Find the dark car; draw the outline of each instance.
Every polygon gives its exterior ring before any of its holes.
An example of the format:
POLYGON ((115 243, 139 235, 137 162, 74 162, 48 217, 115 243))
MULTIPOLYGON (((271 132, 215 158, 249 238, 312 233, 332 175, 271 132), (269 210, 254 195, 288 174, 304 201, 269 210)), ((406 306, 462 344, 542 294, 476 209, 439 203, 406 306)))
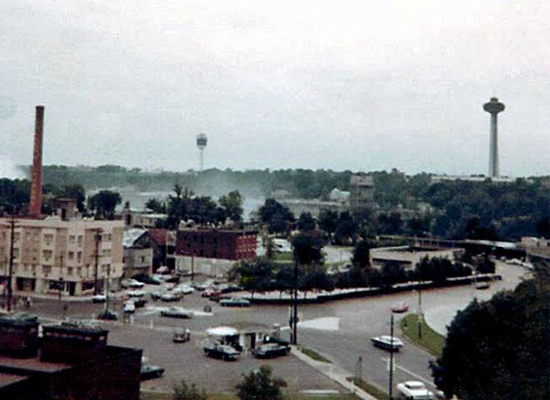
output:
POLYGON ((162 376, 165 370, 164 368, 158 366, 150 365, 142 365, 140 373, 140 376, 141 380, 151 379, 154 378, 158 378, 162 376))
POLYGON ((140 307, 144 307, 147 302, 147 300, 142 298, 136 298, 138 299, 134 299, 133 301, 136 308, 140 307))
POLYGON ((226 361, 237 360, 240 355, 240 352, 234 348, 230 346, 217 343, 213 343, 206 345, 203 349, 206 355, 214 358, 218 358, 226 361))
POLYGON ((220 306, 227 307, 249 307, 250 305, 250 301, 246 299, 238 298, 229 298, 225 299, 221 299, 219 302, 220 306))
POLYGON ((138 274, 134 276, 133 275, 133 279, 146 284, 160 285, 161 283, 162 282, 158 279, 149 275, 145 274, 138 274))
POLYGON ((189 329, 185 328, 176 328, 173 333, 173 335, 172 339, 174 343, 182 343, 186 342, 190 340, 190 333, 189 329))
POLYGON ((103 320, 118 320, 118 313, 114 311, 110 310, 106 310, 101 312, 100 312, 97 317, 98 319, 103 320))
POLYGON ((371 340, 374 346, 387 350, 399 351, 403 346, 403 342, 399 339, 395 337, 392 337, 388 335, 382 335, 384 336, 371 337, 371 340))
POLYGON ((276 343, 271 343, 260 346, 252 351, 253 355, 258 358, 272 358, 280 356, 284 356, 288 354, 291 350, 290 346, 276 343))
POLYGON ((154 292, 150 292, 150 297, 151 295, 152 300, 160 300, 162 296, 163 293, 159 291, 152 291, 154 292))

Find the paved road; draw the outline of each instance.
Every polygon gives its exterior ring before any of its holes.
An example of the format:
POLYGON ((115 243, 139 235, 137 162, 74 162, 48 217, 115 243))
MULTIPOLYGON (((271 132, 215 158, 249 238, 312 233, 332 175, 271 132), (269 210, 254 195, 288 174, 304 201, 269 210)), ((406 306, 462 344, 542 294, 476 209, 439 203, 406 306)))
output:
MULTIPOLYGON (((212 306, 213 315, 198 315, 190 320, 180 320, 161 317, 160 310, 174 303, 150 302, 146 308, 138 309, 133 319, 133 326, 118 324, 110 324, 109 343, 118 345, 142 347, 151 362, 167 367, 166 378, 147 382, 144 386, 170 390, 174 381, 182 377, 189 377, 205 388, 218 391, 229 391, 240 378, 241 374, 257 367, 263 362, 246 355, 237 363, 227 363, 207 358, 201 353, 201 342, 205 337, 204 332, 207 328, 233 322, 247 322, 262 323, 269 327, 275 322, 286 328, 288 321, 289 306, 256 306, 240 309, 221 307, 196 293, 175 304, 201 312, 206 304, 212 306), (187 326, 192 332, 192 342, 176 346, 170 342, 172 329, 177 326, 187 326), (212 380, 212 376, 223 377, 212 380)), ((386 367, 388 352, 372 347, 369 337, 390 333, 390 306, 397 301, 406 301, 415 312, 418 296, 416 291, 368 298, 338 301, 321 304, 300 306, 299 313, 301 322, 298 335, 299 343, 323 353, 336 365, 346 370, 352 375, 360 371, 363 377, 383 389, 387 389, 388 377, 386 367), (358 366, 360 356, 362 360, 361 369, 358 366)), ((488 291, 476 291, 469 286, 422 291, 423 308, 427 321, 440 329, 448 324, 456 312, 467 305, 474 296, 484 300, 499 289, 515 287, 525 271, 521 267, 499 264, 498 268, 504 277, 503 281, 493 284, 488 291)), ((291 356, 273 361, 275 373, 286 379, 294 390, 319 389, 334 389, 335 385, 317 372, 291 356)), ((404 349, 395 356, 396 366, 394 382, 410 379, 422 380, 432 386, 431 375, 427 365, 434 357, 406 342, 404 349)), ((68 312, 72 318, 89 318, 101 310, 102 305, 89 302, 71 302, 68 312)), ((59 318, 62 308, 58 300, 41 300, 37 299, 31 310, 45 317, 59 318)), ((122 301, 117 301, 114 305, 120 309, 122 301)), ((399 329, 395 329, 396 336, 402 338, 399 329)), ((396 327, 400 316, 396 316, 396 327)), ((147 290, 157 289, 153 286, 147 290)))

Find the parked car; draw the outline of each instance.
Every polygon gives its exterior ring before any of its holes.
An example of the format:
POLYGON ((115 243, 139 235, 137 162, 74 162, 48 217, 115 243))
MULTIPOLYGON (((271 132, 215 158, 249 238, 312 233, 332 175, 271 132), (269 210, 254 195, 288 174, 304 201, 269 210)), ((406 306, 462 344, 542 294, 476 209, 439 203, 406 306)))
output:
POLYGON ((130 297, 141 297, 145 296, 146 292, 143 290, 130 290, 132 291, 127 291, 126 294, 130 297))
POLYGON ((408 381, 397 384, 397 388, 402 398, 409 400, 430 400, 434 399, 433 393, 427 389, 423 383, 419 381, 408 381))
POLYGON ((94 295, 92 298, 92 302, 95 303, 102 303, 106 302, 106 295, 102 294, 97 294, 99 295, 94 295))
POLYGON ((181 343, 186 342, 190 340, 190 333, 189 329, 183 328, 176 328, 173 333, 173 342, 176 343, 181 343))
POLYGON ((476 287, 477 290, 483 290, 488 289, 490 288, 490 284, 487 282, 478 282, 475 287, 476 287))
POLYGON ((237 360, 240 355, 240 352, 234 348, 230 346, 217 343, 211 343, 206 345, 203 349, 206 355, 215 358, 219 358, 228 361, 233 360, 237 360))
POLYGON ((219 302, 220 306, 227 307, 249 307, 250 305, 250 301, 246 299, 238 298, 231 298, 227 299, 221 299, 219 302))
POLYGON ((126 280, 122 280, 121 285, 124 288, 143 288, 145 284, 134 279, 124 279, 126 280))
POLYGON ((152 276, 145 274, 138 274, 134 276, 133 275, 133 279, 145 284, 161 285, 162 281, 152 276))
POLYGON ((192 294, 195 290, 194 288, 189 285, 185 284, 182 284, 177 287, 177 289, 183 294, 192 294))
POLYGON ((168 275, 164 280, 169 283, 179 283, 180 277, 177 275, 168 275))
POLYGON ((101 320, 118 320, 118 313, 112 310, 104 310, 98 314, 97 318, 101 320))
POLYGON ((403 342, 399 339, 395 337, 392 337, 388 335, 381 336, 371 337, 371 340, 374 346, 384 349, 389 350, 399 351, 403 346, 403 342))
POLYGON ((181 292, 178 293, 178 291, 171 291, 169 292, 163 293, 160 298, 163 301, 168 302, 177 301, 181 299, 182 297, 181 292))
POLYGON ((135 298, 133 301, 136 308, 144 307, 147 302, 147 300, 143 298, 135 298))
POLYGON ((408 311, 409 309, 409 307, 407 303, 401 301, 401 302, 394 303, 391 308, 392 312, 397 313, 404 313, 408 311))
POLYGON ((265 344, 258 347, 252 351, 253 355, 258 358, 273 358, 279 356, 284 356, 288 354, 291 350, 290 346, 276 343, 268 343, 270 344, 265 344))
POLYGON ((228 284, 221 288, 220 287, 220 291, 223 293, 229 293, 241 291, 244 289, 242 287, 234 284, 228 284))
POLYGON ((135 311, 135 305, 133 301, 126 301, 124 304, 123 309, 124 313, 134 313, 135 311))
POLYGON ((162 310, 161 312, 161 316, 176 318, 184 318, 188 319, 193 317, 193 312, 189 310, 185 309, 181 307, 170 307, 170 308, 162 310))
POLYGON ((162 376, 165 370, 164 368, 158 366, 145 364, 147 365, 141 365, 140 377, 142 381, 143 380, 154 378, 158 378, 162 376))
POLYGON ((221 295, 221 293, 219 290, 211 288, 204 290, 201 295, 203 297, 212 298, 221 295))
POLYGON ((160 300, 162 296, 162 292, 158 291, 152 291, 154 292, 150 292, 150 297, 151 295, 152 300, 160 300))

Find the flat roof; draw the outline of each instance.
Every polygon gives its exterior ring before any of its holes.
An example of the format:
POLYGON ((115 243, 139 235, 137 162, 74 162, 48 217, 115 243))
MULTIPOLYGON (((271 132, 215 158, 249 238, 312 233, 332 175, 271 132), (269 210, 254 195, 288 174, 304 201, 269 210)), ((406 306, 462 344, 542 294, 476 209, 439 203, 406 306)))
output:
POLYGON ((15 375, 4 373, 0 373, 0 387, 6 386, 17 382, 22 381, 28 378, 28 376, 22 375, 24 376, 19 375, 15 375))
POLYGON ((72 367, 72 364, 63 363, 43 362, 37 357, 22 359, 9 357, 4 355, 0 355, 0 367, 7 367, 16 368, 24 370, 43 372, 54 372, 63 370, 72 367))

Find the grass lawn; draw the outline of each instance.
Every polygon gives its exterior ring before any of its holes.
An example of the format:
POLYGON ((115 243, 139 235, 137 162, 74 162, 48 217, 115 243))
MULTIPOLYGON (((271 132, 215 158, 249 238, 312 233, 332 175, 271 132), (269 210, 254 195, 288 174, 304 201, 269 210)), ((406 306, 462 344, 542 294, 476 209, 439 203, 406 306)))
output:
POLYGON ((387 393, 374 386, 370 384, 366 381, 360 378, 354 377, 346 377, 347 380, 354 383, 355 385, 379 400, 388 400, 389 397, 387 393))
POLYGON ((294 261, 292 252, 285 252, 279 253, 281 252, 275 252, 273 256, 273 260, 276 262, 283 262, 285 263, 292 262, 294 261))
POLYGON ((433 355, 438 357, 441 355, 445 342, 445 337, 434 331, 423 320, 421 324, 421 330, 422 338, 419 337, 419 333, 418 314, 407 314, 400 322, 400 327, 403 333, 410 341, 423 348, 433 355))
POLYGON ((318 361, 327 363, 331 363, 332 362, 315 351, 311 349, 304 347, 299 347, 300 351, 312 359, 318 361))

